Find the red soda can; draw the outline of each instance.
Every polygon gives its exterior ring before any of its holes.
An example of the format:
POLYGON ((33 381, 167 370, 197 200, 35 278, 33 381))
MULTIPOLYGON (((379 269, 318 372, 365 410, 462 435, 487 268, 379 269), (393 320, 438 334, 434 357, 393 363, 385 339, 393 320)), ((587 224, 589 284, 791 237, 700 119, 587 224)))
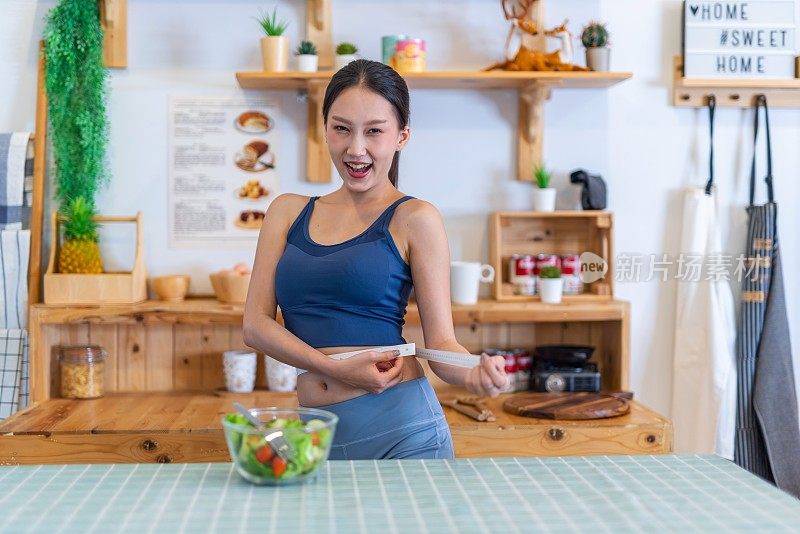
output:
POLYGON ((580 294, 583 290, 583 282, 580 277, 581 271, 580 255, 565 255, 561 257, 562 269, 562 276, 564 279, 564 284, 563 288, 564 294, 580 294))
POLYGON ((517 382, 516 379, 517 370, 516 359, 513 351, 502 351, 500 355, 503 355, 505 359, 505 372, 509 380, 510 386, 509 391, 516 391, 517 382))
POLYGON ((532 358, 530 354, 527 350, 518 348, 513 350, 517 369, 515 377, 516 379, 516 390, 521 391, 528 390, 532 363, 532 358))

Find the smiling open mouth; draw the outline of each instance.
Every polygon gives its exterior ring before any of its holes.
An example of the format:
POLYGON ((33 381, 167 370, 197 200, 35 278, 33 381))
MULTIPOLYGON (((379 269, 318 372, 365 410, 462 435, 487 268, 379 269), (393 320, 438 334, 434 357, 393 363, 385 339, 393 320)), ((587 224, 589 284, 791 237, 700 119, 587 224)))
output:
POLYGON ((369 172, 372 167, 372 163, 367 163, 345 162, 345 165, 350 175, 357 178, 364 177, 369 172))

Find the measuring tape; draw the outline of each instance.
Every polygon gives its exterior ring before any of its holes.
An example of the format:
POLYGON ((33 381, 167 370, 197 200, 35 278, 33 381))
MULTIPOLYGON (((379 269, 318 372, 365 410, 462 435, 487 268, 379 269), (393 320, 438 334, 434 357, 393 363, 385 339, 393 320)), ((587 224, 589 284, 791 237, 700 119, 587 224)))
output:
POLYGON ((400 352, 399 356, 414 356, 428 360, 451 365, 467 368, 472 368, 480 365, 480 356, 469 354, 454 352, 422 348, 416 348, 415 343, 408 343, 408 344, 380 347, 335 354, 329 355, 329 357, 338 360, 346 359, 359 354, 370 351, 385 352, 398 350, 400 352))

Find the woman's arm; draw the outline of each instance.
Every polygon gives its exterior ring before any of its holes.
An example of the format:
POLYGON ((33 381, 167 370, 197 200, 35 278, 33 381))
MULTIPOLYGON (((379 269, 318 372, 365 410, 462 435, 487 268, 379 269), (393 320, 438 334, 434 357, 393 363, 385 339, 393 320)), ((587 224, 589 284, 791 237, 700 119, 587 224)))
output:
POLYGON ((290 365, 335 378, 352 386, 372 392, 378 393, 392 386, 401 380, 402 362, 397 362, 395 353, 369 351, 352 358, 340 361, 333 360, 307 344, 290 332, 276 321, 277 303, 275 292, 275 270, 285 248, 289 228, 307 201, 307 197, 291 194, 284 194, 276 198, 268 208, 259 236, 255 260, 244 311, 243 326, 243 337, 246 345, 290 365), (395 365, 383 371, 375 364, 395 360, 395 365))
MULTIPOLYGON (((456 352, 469 353, 455 338, 450 297, 450 261, 448 241, 441 216, 435 206, 423 201, 414 201, 414 206, 407 218, 408 251, 416 298, 423 330, 424 343, 427 348, 456 352)), ((504 358, 500 356, 491 357, 483 356, 480 366, 470 369, 430 361, 430 366, 434 373, 447 383, 466 386, 473 393, 494 396, 508 387, 508 381, 504 369, 504 358)))

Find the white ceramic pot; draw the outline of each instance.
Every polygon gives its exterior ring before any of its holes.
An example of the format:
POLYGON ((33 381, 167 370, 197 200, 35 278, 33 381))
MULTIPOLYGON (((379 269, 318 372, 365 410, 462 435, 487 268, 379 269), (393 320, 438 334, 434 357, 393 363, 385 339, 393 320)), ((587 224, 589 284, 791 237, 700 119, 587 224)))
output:
POLYGON ((593 47, 586 49, 586 64, 592 71, 603 72, 609 72, 610 56, 610 47, 593 47))
POLYGON ((335 62, 334 66, 337 71, 349 63, 358 59, 359 59, 358 55, 354 54, 349 54, 345 55, 335 55, 335 62))
POLYGON ((557 304, 561 302, 563 290, 563 278, 539 278, 539 285, 540 295, 542 303, 557 304))
POLYGON ((298 71, 303 72, 316 72, 318 69, 318 56, 314 54, 302 54, 297 56, 297 67, 298 71))
POLYGON ((534 211, 551 212, 555 211, 556 192, 556 188, 543 188, 535 187, 533 197, 534 211))
POLYGON ((265 365, 268 387, 270 391, 287 392, 295 391, 297 377, 296 368, 273 358, 265 354, 265 365))
POLYGON ((263 70, 269 72, 283 72, 288 70, 289 42, 287 36, 266 36, 261 38, 261 43, 263 70))

